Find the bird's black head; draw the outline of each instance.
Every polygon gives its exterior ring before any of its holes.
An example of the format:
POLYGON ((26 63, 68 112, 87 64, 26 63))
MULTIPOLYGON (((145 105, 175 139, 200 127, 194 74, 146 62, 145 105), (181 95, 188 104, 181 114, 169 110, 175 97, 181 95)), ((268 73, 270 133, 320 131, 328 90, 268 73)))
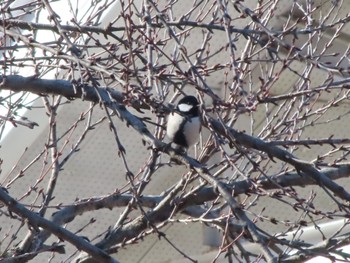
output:
POLYGON ((199 104, 197 98, 193 96, 187 96, 183 97, 179 102, 178 105, 181 104, 193 105, 194 106, 199 104))
POLYGON ((185 96, 178 102, 177 109, 179 112, 192 116, 198 116, 198 107, 199 103, 195 96, 185 96))

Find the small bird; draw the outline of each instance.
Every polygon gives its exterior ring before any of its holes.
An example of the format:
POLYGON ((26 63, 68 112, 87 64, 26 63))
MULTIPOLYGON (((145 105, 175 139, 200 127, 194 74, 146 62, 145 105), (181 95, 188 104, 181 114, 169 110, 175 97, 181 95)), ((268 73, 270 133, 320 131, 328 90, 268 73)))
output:
POLYGON ((201 124, 199 116, 199 108, 198 110, 199 103, 195 96, 185 96, 179 101, 175 110, 169 114, 166 133, 171 143, 174 143, 176 149, 180 149, 186 152, 188 148, 193 145, 198 141, 201 128, 201 124))

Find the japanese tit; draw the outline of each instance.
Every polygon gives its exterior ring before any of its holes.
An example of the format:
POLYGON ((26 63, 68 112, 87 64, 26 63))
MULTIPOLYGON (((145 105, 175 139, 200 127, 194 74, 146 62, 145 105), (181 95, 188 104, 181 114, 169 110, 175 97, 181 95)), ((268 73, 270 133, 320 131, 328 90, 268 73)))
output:
POLYGON ((199 103, 195 96, 185 96, 179 101, 175 110, 169 114, 167 125, 166 133, 171 143, 175 144, 174 148, 185 151, 191 146, 195 144, 198 140, 201 126, 198 107, 199 103))

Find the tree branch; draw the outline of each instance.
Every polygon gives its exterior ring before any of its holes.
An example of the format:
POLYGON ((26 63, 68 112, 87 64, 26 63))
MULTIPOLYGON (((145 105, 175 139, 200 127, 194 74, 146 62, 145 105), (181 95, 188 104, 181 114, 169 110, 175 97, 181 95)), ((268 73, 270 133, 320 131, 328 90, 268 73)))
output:
MULTIPOLYGON (((229 189, 221 182, 208 173, 206 169, 195 160, 187 156, 181 156, 163 143, 154 138, 145 125, 141 120, 132 114, 123 106, 118 103, 113 97, 113 93, 119 101, 123 102, 122 96, 117 92, 110 93, 111 89, 107 89, 87 87, 84 91, 85 93, 84 99, 92 101, 97 103, 101 99, 106 106, 118 111, 120 117, 124 119, 150 143, 165 153, 166 153, 192 168, 204 179, 210 183, 222 195, 238 218, 246 223, 255 240, 259 242, 267 260, 274 261, 273 257, 269 251, 263 244, 263 239, 257 231, 254 225, 245 214, 238 204, 231 195, 229 189)), ((309 163, 301 161, 288 152, 259 139, 234 130, 223 125, 218 121, 208 118, 211 127, 217 132, 223 136, 248 148, 253 148, 265 152, 271 157, 275 157, 292 165, 299 171, 301 171, 310 176, 320 185, 324 185, 338 196, 346 200, 350 200, 350 196, 343 187, 339 186, 315 168, 309 163)), ((17 76, 7 76, 1 78, 2 82, 1 88, 17 91, 30 91, 39 94, 58 94, 70 97, 78 98, 83 94, 83 90, 77 91, 69 82, 60 80, 42 80, 17 76)), ((114 239, 113 243, 118 242, 119 238, 123 237, 132 229, 137 232, 141 231, 147 227, 149 223, 159 219, 159 213, 164 215, 170 213, 167 206, 165 210, 157 211, 157 215, 149 214, 145 217, 141 217, 133 222, 123 226, 124 232, 118 231, 118 240, 114 239)))
POLYGON ((39 228, 40 227, 47 229, 52 233, 58 237, 74 245, 77 249, 82 250, 89 254, 93 258, 99 262, 114 263, 118 263, 118 261, 114 259, 104 252, 88 242, 84 239, 59 226, 48 220, 29 210, 19 203, 14 199, 7 194, 3 188, 0 188, 0 200, 8 207, 9 211, 17 214, 28 221, 28 222, 33 229, 33 231, 40 231, 39 228))

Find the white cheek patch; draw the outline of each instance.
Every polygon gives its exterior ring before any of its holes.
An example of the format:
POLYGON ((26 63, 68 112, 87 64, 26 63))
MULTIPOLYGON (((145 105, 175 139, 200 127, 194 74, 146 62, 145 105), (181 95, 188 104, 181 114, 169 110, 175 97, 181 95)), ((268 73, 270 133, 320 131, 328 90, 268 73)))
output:
POLYGON ((192 105, 184 104, 180 104, 179 103, 178 108, 180 111, 181 112, 189 112, 193 107, 192 105))

